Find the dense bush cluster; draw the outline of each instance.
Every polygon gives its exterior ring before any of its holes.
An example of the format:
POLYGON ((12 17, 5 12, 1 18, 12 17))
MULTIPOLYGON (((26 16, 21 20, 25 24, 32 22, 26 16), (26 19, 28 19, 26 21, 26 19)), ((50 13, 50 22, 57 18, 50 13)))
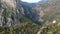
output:
POLYGON ((13 26, 9 27, 0 27, 0 34, 37 34, 39 28, 38 25, 34 24, 35 23, 30 23, 26 22, 26 23, 17 24, 13 26))
POLYGON ((45 27, 47 28, 43 28, 40 34, 60 34, 60 24, 58 23, 54 23, 56 24, 51 24, 47 26, 45 27))

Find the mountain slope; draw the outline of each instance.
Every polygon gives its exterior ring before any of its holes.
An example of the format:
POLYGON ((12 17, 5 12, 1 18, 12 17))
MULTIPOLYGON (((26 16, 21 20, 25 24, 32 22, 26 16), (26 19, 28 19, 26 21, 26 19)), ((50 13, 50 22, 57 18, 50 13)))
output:
POLYGON ((59 23, 60 17, 59 19, 60 15, 60 6, 59 8, 60 4, 60 0, 48 0, 43 3, 44 4, 38 3, 37 6, 33 7, 33 9, 41 13, 38 13, 38 15, 41 14, 40 17, 40 19, 38 20, 46 22, 48 21, 51 22, 54 20, 57 20, 59 23))

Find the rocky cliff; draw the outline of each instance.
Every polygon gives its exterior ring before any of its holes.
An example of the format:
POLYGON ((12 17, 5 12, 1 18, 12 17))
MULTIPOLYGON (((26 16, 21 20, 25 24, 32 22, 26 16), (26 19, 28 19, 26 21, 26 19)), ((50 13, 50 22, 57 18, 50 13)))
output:
POLYGON ((19 21, 20 19, 24 14, 24 10, 20 3, 20 0, 1 0, 0 5, 1 6, 0 9, 0 13, 1 19, 0 20, 1 20, 0 24, 1 22, 3 26, 6 26, 7 24, 10 25, 8 24, 12 25, 17 22, 17 23, 21 21, 19 21))

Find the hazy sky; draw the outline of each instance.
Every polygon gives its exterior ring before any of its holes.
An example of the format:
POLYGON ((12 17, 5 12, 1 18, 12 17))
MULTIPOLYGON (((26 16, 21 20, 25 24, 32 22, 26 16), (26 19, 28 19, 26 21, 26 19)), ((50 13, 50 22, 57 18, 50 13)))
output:
POLYGON ((32 3, 37 2, 42 0, 23 0, 21 1, 32 3))

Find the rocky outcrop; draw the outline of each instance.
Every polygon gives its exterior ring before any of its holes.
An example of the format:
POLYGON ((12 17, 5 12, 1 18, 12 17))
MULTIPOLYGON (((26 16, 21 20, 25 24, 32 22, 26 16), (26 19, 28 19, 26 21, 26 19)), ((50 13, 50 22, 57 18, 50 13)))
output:
POLYGON ((20 0, 1 0, 0 4, 1 3, 0 7, 1 6, 0 10, 1 8, 0 12, 2 13, 0 14, 1 18, 0 20, 2 21, 0 23, 4 24, 3 25, 3 26, 7 26, 9 23, 10 25, 9 26, 15 24, 16 23, 20 23, 20 19, 24 14, 24 10, 20 3, 20 0))

